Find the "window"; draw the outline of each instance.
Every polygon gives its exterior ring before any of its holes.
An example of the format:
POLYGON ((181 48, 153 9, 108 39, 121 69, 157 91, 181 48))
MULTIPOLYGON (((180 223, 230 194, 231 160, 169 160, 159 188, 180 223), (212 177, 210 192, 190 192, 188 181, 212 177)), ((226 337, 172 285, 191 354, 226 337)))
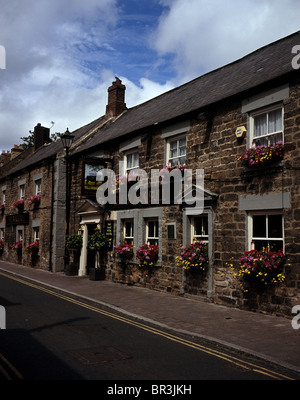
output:
POLYGON ((4 228, 0 228, 0 240, 4 240, 4 228))
POLYGON ((131 220, 124 220, 123 225, 123 231, 124 241, 128 244, 132 244, 133 246, 134 234, 134 226, 133 219, 129 219, 131 220))
POLYGON ((167 230, 167 239, 176 239, 176 222, 170 222, 172 223, 168 223, 166 224, 167 230))
POLYGON ((170 139, 167 143, 167 162, 174 166, 182 164, 182 165, 186 163, 186 136, 182 136, 176 139, 170 139))
POLYGON ((25 184, 21 184, 19 187, 19 199, 25 199, 25 184))
POLYGON ((35 195, 41 195, 41 183, 42 185, 41 179, 39 179, 35 181, 35 195))
POLYGON ((34 227, 33 230, 33 239, 34 243, 35 241, 39 241, 40 239, 40 228, 38 227, 34 227))
POLYGON ((276 108, 270 109, 261 113, 253 113, 251 117, 251 125, 252 141, 252 145, 259 146, 263 145, 267 146, 274 145, 280 141, 283 141, 283 107, 276 108))
POLYGON ((136 152, 128 152, 125 156, 125 165, 126 171, 124 172, 128 174, 134 169, 140 168, 139 167, 139 155, 138 151, 134 151, 136 152))
POLYGON ((196 216, 191 219, 192 234, 193 242, 203 242, 208 243, 208 216, 196 216))
POLYGON ((2 204, 5 204, 6 200, 6 192, 4 189, 2 192, 2 204))
POLYGON ((146 243, 152 245, 159 245, 159 226, 158 219, 149 219, 147 220, 146 221, 146 243))
POLYGON ((272 251, 284 250, 284 239, 283 218, 282 214, 276 213, 271 213, 267 214, 254 214, 250 216, 250 249, 262 250, 264 248, 268 249, 272 251))

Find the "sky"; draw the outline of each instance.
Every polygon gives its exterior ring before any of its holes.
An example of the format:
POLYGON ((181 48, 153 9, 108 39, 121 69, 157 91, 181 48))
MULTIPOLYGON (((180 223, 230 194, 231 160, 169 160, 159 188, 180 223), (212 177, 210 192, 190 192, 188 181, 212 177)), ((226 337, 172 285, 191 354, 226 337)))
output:
POLYGON ((107 90, 117 75, 126 86, 126 107, 133 107, 206 73, 236 60, 261 47, 300 30, 300 0, 54 0, 0 0, 0 63, 0 150, 10 150, 14 145, 22 143, 21 137, 28 136, 38 122, 50 128, 52 133, 73 131, 103 115, 107 104, 107 90))

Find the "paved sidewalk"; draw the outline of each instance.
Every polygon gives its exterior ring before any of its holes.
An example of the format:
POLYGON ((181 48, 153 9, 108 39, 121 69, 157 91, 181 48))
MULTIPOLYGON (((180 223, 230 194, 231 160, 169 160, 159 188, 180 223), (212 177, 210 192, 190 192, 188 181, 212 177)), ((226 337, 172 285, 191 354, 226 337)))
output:
POLYGON ((250 312, 172 295, 138 287, 124 285, 107 281, 90 281, 87 277, 67 276, 62 273, 53 273, 20 265, 0 261, 0 272, 9 272, 64 291, 99 303, 124 313, 156 324, 161 327, 167 327, 181 333, 202 337, 251 354, 295 371, 300 372, 300 329, 292 329, 291 319, 250 312))

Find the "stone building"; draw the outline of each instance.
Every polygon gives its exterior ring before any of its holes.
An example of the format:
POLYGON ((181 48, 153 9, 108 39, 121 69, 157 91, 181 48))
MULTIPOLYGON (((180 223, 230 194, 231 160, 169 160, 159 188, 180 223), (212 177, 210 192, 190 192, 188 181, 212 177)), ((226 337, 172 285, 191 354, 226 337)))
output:
MULTIPOLYGON (((70 152, 70 234, 81 235, 83 243, 78 263, 78 275, 88 275, 98 263, 105 271, 105 278, 115 282, 145 286, 152 289, 247 309, 256 309, 264 312, 290 315, 292 306, 299 301, 300 248, 299 243, 299 165, 300 79, 298 69, 294 70, 292 48, 300 43, 300 31, 258 50, 230 64, 211 72, 135 107, 127 108, 125 101, 125 87, 118 77, 108 90, 108 101, 105 115, 74 132, 75 139, 70 152), (246 251, 269 248, 276 252, 282 250, 287 257, 290 270, 285 281, 278 285, 250 285, 246 293, 232 267, 246 251), (170 201, 165 201, 162 178, 159 182, 158 198, 151 197, 154 190, 150 183, 151 172, 177 168, 183 165, 195 175, 196 170, 204 171, 204 180, 200 184, 194 179, 187 189, 191 194, 202 193, 204 201, 202 212, 185 200, 179 203, 172 186, 170 201), (177 263, 182 248, 200 241, 205 249, 205 271, 184 269, 177 263), (142 269, 135 252, 143 244, 158 245, 158 255, 151 269, 142 269), (104 195, 116 195, 116 201, 100 204, 96 198, 107 171, 111 171, 118 179, 114 188, 108 186, 104 195), (111 239, 109 250, 101 251, 99 261, 88 242, 98 230, 111 239), (122 242, 133 246, 134 256, 125 264, 114 252, 114 246, 122 242), (136 181, 128 182, 127 175, 139 170, 144 171, 149 179, 143 187, 136 181), (254 146, 255 161, 241 162, 254 146), (138 201, 133 202, 123 198, 121 194, 134 193, 138 201), (121 191, 124 180, 128 189, 121 191)), ((41 202, 47 209, 47 216, 41 217, 42 209, 29 211, 30 221, 26 226, 26 236, 31 240, 35 227, 45 225, 40 234, 41 251, 39 266, 54 271, 61 270, 64 251, 65 191, 65 172, 60 143, 52 143, 35 151, 5 174, 1 174, 0 189, 16 194, 17 186, 26 180, 26 185, 33 185, 41 176, 46 185, 41 202)), ((17 239, 18 226, 16 221, 10 226, 8 217, 0 223, 7 240, 17 239)))
MULTIPOLYGON (((292 305, 298 302, 299 290, 299 123, 299 72, 292 67, 292 49, 300 40, 300 34, 297 33, 260 49, 239 60, 207 74, 138 106, 127 109, 125 103, 125 87, 118 78, 108 90, 108 105, 105 117, 112 120, 96 130, 85 143, 80 143, 71 151, 72 175, 71 201, 72 233, 80 231, 83 236, 83 247, 80 260, 79 275, 85 275, 95 263, 88 246, 88 238, 97 230, 113 234, 113 246, 125 240, 136 248, 146 243, 158 244, 159 254, 155 267, 146 273, 141 273, 140 260, 134 256, 125 269, 118 257, 109 250, 102 262, 105 267, 106 278, 112 281, 145 286, 154 289, 239 307, 277 313, 290 314, 292 305), (96 192, 87 194, 84 190, 85 169, 94 166, 94 172, 110 167, 119 180, 139 166, 149 177, 154 169, 160 170, 169 165, 183 164, 189 170, 204 169, 204 211, 195 215, 193 206, 182 204, 142 203, 110 204, 101 205, 97 203, 96 192), (275 251, 282 249, 288 258, 291 269, 286 281, 280 285, 253 288, 245 293, 231 267, 247 251, 269 247, 275 251), (195 239, 208 244, 209 266, 205 273, 187 271, 176 263, 181 247, 191 244, 195 239), (257 150, 263 145, 284 147, 284 156, 260 165, 244 165, 236 159, 254 145, 257 150), (112 107, 113 100, 118 98, 118 107, 112 107)), ((191 188, 196 189, 195 181, 191 188)))

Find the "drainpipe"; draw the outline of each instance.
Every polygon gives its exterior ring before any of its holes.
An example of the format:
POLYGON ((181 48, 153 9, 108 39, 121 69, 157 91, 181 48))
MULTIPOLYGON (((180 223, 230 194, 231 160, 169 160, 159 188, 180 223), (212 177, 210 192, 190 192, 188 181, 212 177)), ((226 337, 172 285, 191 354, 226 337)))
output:
POLYGON ((53 223, 54 203, 54 163, 54 159, 52 159, 52 178, 51 197, 51 211, 50 232, 50 239, 49 244, 50 242, 49 249, 49 270, 51 273, 53 269, 52 264, 52 259, 53 239, 53 223))

